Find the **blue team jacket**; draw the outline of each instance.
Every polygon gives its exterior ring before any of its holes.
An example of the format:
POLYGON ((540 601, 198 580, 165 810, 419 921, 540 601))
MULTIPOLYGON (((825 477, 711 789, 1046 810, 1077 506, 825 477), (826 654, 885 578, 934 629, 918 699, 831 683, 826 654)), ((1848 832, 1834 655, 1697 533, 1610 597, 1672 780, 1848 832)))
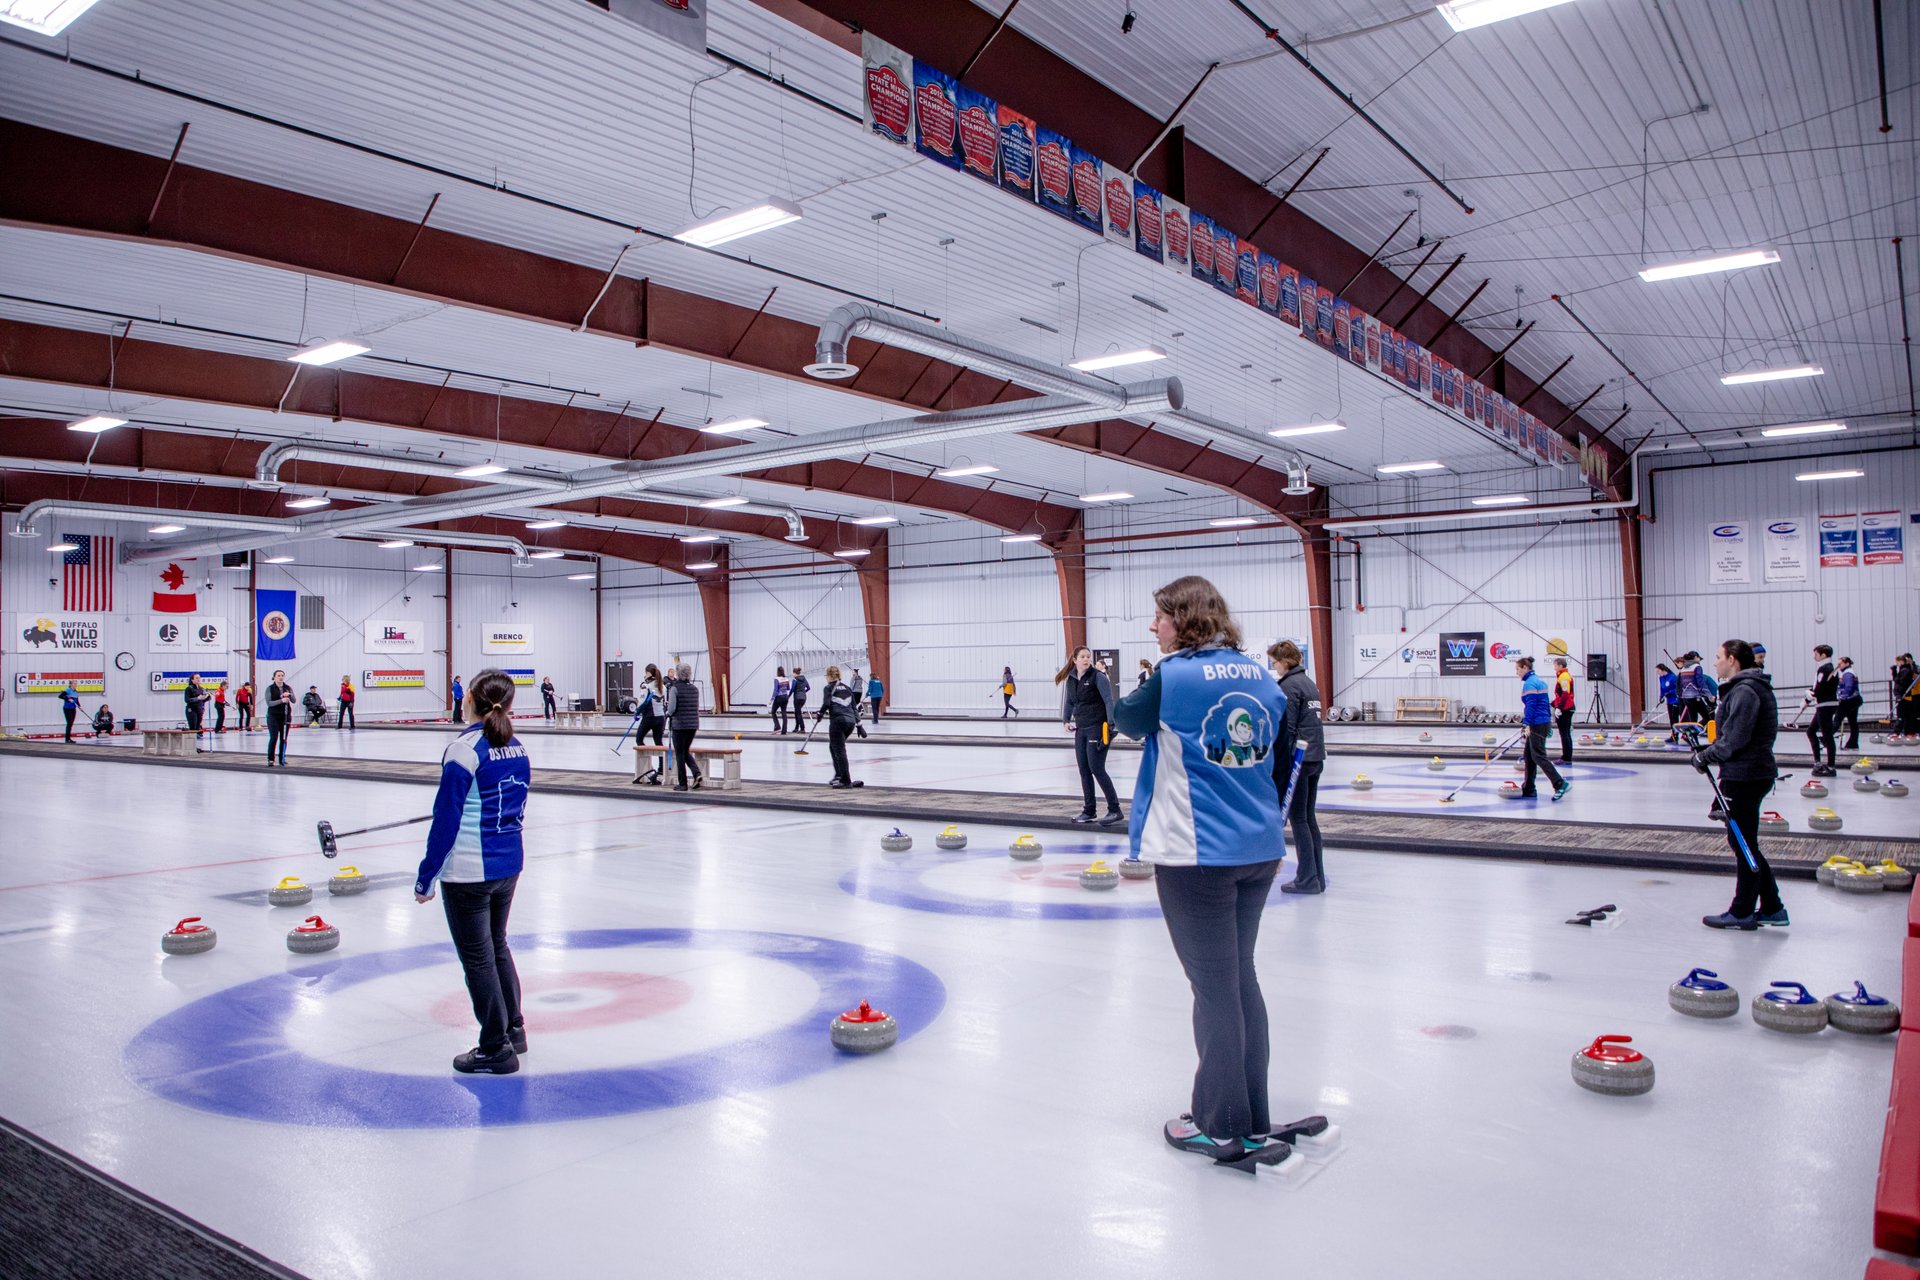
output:
POLYGON ((530 765, 526 750, 516 737, 498 749, 487 741, 479 724, 459 733, 444 751, 441 782, 435 797, 426 850, 416 877, 415 893, 427 894, 437 879, 455 883, 471 883, 518 875, 523 865, 522 827, 530 783, 530 765))
POLYGON ((1233 648, 1208 648, 1175 652, 1163 659, 1149 680, 1114 705, 1113 722, 1120 732, 1145 740, 1130 820, 1131 855, 1160 865, 1247 865, 1286 856, 1271 758, 1287 699, 1265 666, 1233 648))
POLYGON ((1545 679, 1536 671, 1529 671, 1522 679, 1523 723, 1527 725, 1546 725, 1553 723, 1553 714, 1550 703, 1550 687, 1545 679))
POLYGON ((1667 704, 1677 704, 1680 700, 1678 678, 1671 673, 1659 676, 1659 691, 1662 698, 1667 704))

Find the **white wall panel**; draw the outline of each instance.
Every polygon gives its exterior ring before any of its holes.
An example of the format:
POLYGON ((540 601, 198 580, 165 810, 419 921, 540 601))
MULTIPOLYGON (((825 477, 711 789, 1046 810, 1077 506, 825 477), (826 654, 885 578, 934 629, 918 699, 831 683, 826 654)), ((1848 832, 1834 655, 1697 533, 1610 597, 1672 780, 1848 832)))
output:
MULTIPOLYGON (((654 568, 606 562, 603 572, 604 591, 601 607, 604 661, 633 661, 636 681, 650 661, 664 669, 677 656, 694 667, 697 679, 704 683, 708 674, 706 628, 696 586, 684 577, 654 568)), ((595 697, 599 698, 599 681, 595 679, 595 697)))
POLYGON ((957 523, 895 530, 891 533, 892 703, 906 709, 981 712, 998 707, 997 685, 1003 667, 1012 666, 1020 692, 1016 705, 1051 706, 1045 683, 1061 661, 1060 593, 1050 554, 1029 544, 1002 545, 999 533, 957 523))
MULTIPOLYGON (((767 704, 776 666, 803 667, 816 691, 823 685, 822 671, 830 663, 859 666, 865 675, 867 642, 859 585, 851 570, 828 570, 824 572, 761 576, 741 575, 731 579, 731 617, 735 650, 732 663, 735 701, 752 704, 767 704)), ((817 707, 819 698, 809 695, 817 707)))
POLYGON ((570 582, 565 575, 590 569, 583 561, 561 560, 516 567, 508 556, 470 552, 455 552, 455 630, 453 650, 455 672, 470 679, 474 672, 488 666, 535 671, 534 684, 518 690, 515 710, 521 714, 541 710, 538 687, 541 676, 552 677, 558 697, 596 696, 593 639, 594 597, 592 581, 570 582), (524 627, 532 633, 533 649, 524 655, 484 654, 485 627, 490 624, 524 627))

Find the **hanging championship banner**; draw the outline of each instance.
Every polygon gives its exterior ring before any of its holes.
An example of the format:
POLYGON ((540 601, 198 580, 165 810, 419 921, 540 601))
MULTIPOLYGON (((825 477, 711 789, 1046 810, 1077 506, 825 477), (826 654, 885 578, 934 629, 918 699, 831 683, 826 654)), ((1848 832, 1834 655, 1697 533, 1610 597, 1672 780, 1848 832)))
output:
POLYGON ((280 662, 295 660, 294 615, 297 591, 285 589, 256 590, 256 630, 255 653, 259 662, 280 662))
POLYGON ((1766 582, 1805 582, 1808 577, 1805 532, 1802 522, 1795 520, 1776 520, 1768 522, 1765 532, 1766 553, 1764 575, 1766 582))
POLYGON ((706 52, 707 0, 610 0, 609 11, 614 15, 635 24, 696 54, 704 56, 706 52))
POLYGON ((958 107, 958 84, 942 71, 916 59, 914 63, 914 128, 915 150, 946 167, 958 169, 962 164, 957 135, 958 107))
POLYGON ((1036 198, 1036 154, 1037 138, 1035 120, 1001 103, 997 115, 1000 133, 998 182, 1001 189, 1029 202, 1036 198))
POLYGON ((1187 206, 1162 194, 1160 198, 1163 221, 1164 265, 1183 275, 1190 273, 1190 216, 1187 206))
POLYGON ((964 171, 990 184, 998 182, 1000 131, 998 104, 986 95, 963 84, 957 87, 957 130, 964 171))
POLYGON ((869 132, 901 145, 911 144, 913 87, 912 58, 894 45, 862 31, 862 53, 864 68, 863 122, 869 132))
POLYGON ((1863 562, 1867 565, 1901 565, 1904 561, 1902 513, 1889 511, 1864 513, 1860 517, 1863 562))
POLYGON ((1745 584, 1751 582, 1746 523, 1735 521, 1709 524, 1709 585, 1745 584))
POLYGON ((1165 254, 1163 209, 1161 193, 1136 179, 1132 184, 1133 197, 1134 247, 1137 253, 1156 262, 1162 262, 1165 254))
POLYGON ((1260 251, 1251 241, 1235 238, 1234 294, 1239 301, 1257 307, 1259 303, 1260 251))
POLYGON ((1211 283, 1213 276, 1215 227, 1210 219, 1196 210, 1190 210, 1189 214, 1191 273, 1192 278, 1211 283))
POLYGON ((1313 279, 1302 274, 1298 278, 1298 317, 1302 335, 1311 340, 1314 336, 1316 326, 1317 284, 1313 279))
POLYGON ((14 694, 21 695, 61 694, 70 683, 79 694, 103 694, 105 686, 105 675, 103 671, 64 671, 60 672, 19 672, 14 676, 14 694))
POLYGON ((1282 265, 1276 257, 1260 249, 1257 254, 1257 277, 1258 305, 1261 310, 1273 315, 1279 315, 1281 302, 1281 275, 1282 265))
POLYGON ((533 635, 530 627, 489 624, 483 628, 482 647, 483 654, 531 653, 533 648, 533 635))
POLYGON ((1213 282, 1217 290, 1232 297, 1239 297, 1238 274, 1240 240, 1222 224, 1216 223, 1214 230, 1214 265, 1213 282))
POLYGON ((1129 249, 1135 247, 1133 179, 1117 166, 1101 161, 1102 200, 1107 238, 1129 249))
POLYGON ((1036 124, 1036 184, 1040 206, 1070 221, 1075 218, 1072 192, 1072 144, 1068 137, 1036 124))
POLYGON ((363 653, 425 653, 424 623, 416 620, 369 620, 363 624, 363 653))
POLYGON ((1279 269, 1279 294, 1275 313, 1284 324, 1295 327, 1300 324, 1300 274, 1292 267, 1282 263, 1279 269))
POLYGON ((100 653, 104 651, 102 615, 82 614, 15 614, 9 629, 9 647, 20 653, 100 653))
POLYGON ((1822 568, 1852 568, 1858 566, 1858 546, 1859 528, 1857 515, 1852 514, 1819 517, 1820 563, 1822 568))
POLYGON ((1072 185, 1072 215, 1075 221, 1097 235, 1103 234, 1103 177, 1102 162, 1088 149, 1072 143, 1070 152, 1072 185))

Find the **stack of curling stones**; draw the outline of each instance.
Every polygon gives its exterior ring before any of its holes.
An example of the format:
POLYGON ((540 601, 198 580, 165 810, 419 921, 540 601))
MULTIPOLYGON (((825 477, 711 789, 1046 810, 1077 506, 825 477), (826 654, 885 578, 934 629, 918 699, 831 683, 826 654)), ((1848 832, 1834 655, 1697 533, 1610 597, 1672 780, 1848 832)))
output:
POLYGON ((202 953, 213 949, 217 941, 217 935, 214 929, 201 923, 201 917, 188 917, 180 920, 173 929, 162 935, 161 943, 164 954, 182 956, 202 953))
POLYGON ((339 945, 339 934, 337 928, 328 924, 317 914, 287 933, 286 944, 288 951, 297 954, 313 954, 332 950, 339 945))
POLYGON ((1022 834, 1009 847, 1009 854, 1015 861, 1032 861, 1042 857, 1043 845, 1030 834, 1022 834))
POLYGON ((1909 787, 1897 779, 1890 778, 1883 783, 1879 793, 1888 798, 1906 798, 1909 794, 1909 787))
POLYGON ((1114 888, 1120 880, 1119 872, 1108 866, 1104 861, 1096 860, 1081 871, 1079 878, 1082 888, 1094 890, 1108 890, 1114 888))
POLYGON ((949 824, 936 835, 936 848, 945 851, 959 851, 967 848, 967 838, 956 825, 949 824))
POLYGON ((329 891, 331 896, 354 896, 365 892, 368 887, 368 877, 355 866, 344 866, 329 879, 329 891))
POLYGON ((1862 756, 1850 765, 1850 770, 1853 774, 1864 777, 1869 776, 1876 772, 1878 768, 1877 763, 1870 758, 1862 756))
POLYGON ((1119 861, 1118 867, 1121 877, 1125 879, 1140 880, 1152 878, 1155 874, 1154 865, 1134 856, 1130 856, 1119 861))
POLYGON ((313 894, 312 887, 305 884, 297 876, 289 876, 281 879, 278 884, 268 891, 268 903, 273 906, 295 906, 304 905, 311 901, 313 894))
POLYGON ((1862 894, 1879 894, 1885 887, 1881 872, 1878 866, 1869 867, 1856 861, 1845 867, 1835 869, 1833 886, 1843 892, 1862 894))
POLYGON ((868 1001, 863 1000, 857 1009, 841 1013, 831 1022, 830 1037, 835 1047, 845 1052, 860 1054, 874 1053, 892 1046, 898 1040, 898 1027, 895 1019, 881 1011, 873 1009, 868 1001))
POLYGON ((1655 1077, 1653 1061, 1637 1051, 1626 1047, 1633 1037, 1621 1035, 1600 1035, 1590 1045, 1573 1054, 1571 1070, 1574 1082, 1589 1091, 1612 1096, 1635 1096, 1647 1093, 1653 1088, 1655 1077))
POLYGON ((1682 979, 1669 987, 1668 1000, 1670 1008, 1685 1016, 1704 1019, 1718 1019, 1732 1017, 1738 1013, 1741 1002, 1738 992, 1726 982, 1720 981, 1714 971, 1695 967, 1682 979))
POLYGON ((1776 811, 1766 811, 1760 816, 1759 829, 1762 833, 1769 834, 1785 833, 1791 829, 1791 824, 1785 817, 1776 811))
POLYGON ((1817 799, 1822 799, 1827 797, 1829 793, 1827 787, 1817 779, 1810 779, 1800 787, 1800 793, 1804 798, 1817 799))
POLYGON ((1813 1034, 1825 1029, 1829 1020, 1828 1007, 1824 1002, 1812 996, 1802 983, 1777 981, 1770 984, 1772 990, 1757 995, 1752 1002, 1751 1009, 1753 1020, 1764 1028, 1789 1034, 1813 1034))
POLYGON ((1429 771, 1444 771, 1446 767, 1444 760, 1436 756, 1431 759, 1426 766, 1429 771))
POLYGON ((882 836, 880 842, 882 850, 889 853, 904 853, 910 851, 913 845, 912 837, 896 827, 889 833, 882 836))
POLYGON ((1842 819, 1832 808, 1821 807, 1813 810, 1807 819, 1808 829, 1823 832, 1833 832, 1841 830, 1843 823, 1842 819))
POLYGON ((1899 1005, 1885 998, 1870 994, 1861 982, 1857 981, 1852 993, 1841 992, 1830 995, 1824 1003, 1830 1025, 1843 1032, 1872 1035, 1891 1033, 1899 1028, 1901 1016, 1899 1005))
POLYGON ((1354 791, 1370 791, 1374 785, 1372 779, 1364 773, 1355 775, 1350 785, 1354 791))

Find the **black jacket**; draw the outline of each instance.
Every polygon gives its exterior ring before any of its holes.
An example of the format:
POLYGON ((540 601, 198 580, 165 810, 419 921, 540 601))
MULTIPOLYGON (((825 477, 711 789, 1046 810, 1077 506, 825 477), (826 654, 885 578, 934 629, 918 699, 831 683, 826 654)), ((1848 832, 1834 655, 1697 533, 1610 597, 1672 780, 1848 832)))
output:
POLYGON ((700 723, 700 711, 698 686, 690 681, 676 680, 667 685, 665 711, 669 727, 674 730, 697 730, 700 723))
POLYGON ((1754 668, 1741 671, 1720 685, 1715 742, 1700 754, 1704 762, 1721 765, 1721 779, 1740 781, 1772 780, 1778 775, 1773 746, 1778 732, 1778 709, 1770 678, 1764 671, 1754 668))
POLYGON ((1815 679, 1809 691, 1810 698, 1818 706, 1836 706, 1838 702, 1839 678, 1833 663, 1827 662, 1821 664, 1817 670, 1815 679))
POLYGON ((827 714, 830 725, 845 728, 851 728, 858 724, 860 695, 844 681, 831 681, 823 688, 823 706, 818 714, 827 714))
POLYGON ((1318 686, 1302 669, 1296 668, 1279 682, 1286 701, 1273 754, 1275 777, 1283 779, 1291 774, 1294 747, 1304 742, 1306 748, 1303 763, 1323 762, 1326 758, 1318 686))
POLYGON ((1062 682, 1061 718, 1063 723, 1072 723, 1077 730, 1091 734, 1098 733, 1103 725, 1110 722, 1114 698, 1112 685, 1106 673, 1095 667, 1090 667, 1084 677, 1075 671, 1069 671, 1062 682))
POLYGON ((791 692, 792 704, 797 708, 803 706, 811 686, 810 682, 802 675, 796 673, 791 682, 791 692))
POLYGON ((285 725, 291 717, 293 690, 290 685, 270 683, 265 692, 266 704, 266 712, 269 723, 277 722, 285 725))

